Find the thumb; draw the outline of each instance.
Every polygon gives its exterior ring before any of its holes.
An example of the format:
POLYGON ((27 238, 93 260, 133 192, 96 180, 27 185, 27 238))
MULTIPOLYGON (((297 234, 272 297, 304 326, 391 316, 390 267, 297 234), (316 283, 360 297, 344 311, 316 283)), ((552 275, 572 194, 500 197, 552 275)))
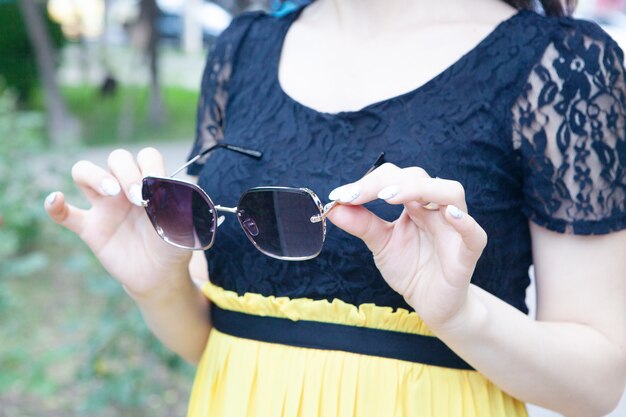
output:
POLYGON ((392 229, 392 224, 380 218, 363 206, 343 205, 339 204, 327 216, 335 225, 348 233, 357 237, 364 241, 372 253, 377 254, 385 247, 389 239, 392 229))
POLYGON ((64 194, 57 191, 50 194, 45 200, 44 207, 50 218, 59 224, 65 227, 78 235, 81 233, 85 215, 85 211, 72 206, 66 203, 64 194))
POLYGON ((444 218, 455 230, 460 236, 463 243, 460 254, 462 262, 469 264, 474 264, 480 256, 487 243, 487 235, 483 228, 467 213, 452 205, 448 205, 445 210, 444 218))

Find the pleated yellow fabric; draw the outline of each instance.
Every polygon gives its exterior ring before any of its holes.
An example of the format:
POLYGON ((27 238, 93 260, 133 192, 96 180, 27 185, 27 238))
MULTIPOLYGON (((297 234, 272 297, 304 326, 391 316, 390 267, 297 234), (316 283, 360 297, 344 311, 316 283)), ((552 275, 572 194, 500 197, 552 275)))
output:
MULTIPOLYGON (((189 407, 188 417, 399 417, 486 417, 495 416, 518 417, 527 415, 524 404, 505 394, 476 371, 458 370, 404 361, 339 351, 302 348, 233 337, 213 329, 197 371, 189 407)), ((241 296, 208 283, 203 288, 206 295, 221 308, 253 314, 299 320, 311 320, 423 334, 430 334, 415 312, 368 305, 354 306, 338 300, 329 301, 278 297, 265 297, 258 294, 248 294, 241 296)))

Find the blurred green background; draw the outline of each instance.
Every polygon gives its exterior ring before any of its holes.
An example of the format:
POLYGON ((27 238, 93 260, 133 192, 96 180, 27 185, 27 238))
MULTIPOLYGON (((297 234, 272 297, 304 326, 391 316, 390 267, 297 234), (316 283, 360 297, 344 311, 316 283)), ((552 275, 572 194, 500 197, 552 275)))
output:
POLYGON ((0 417, 63 416, 184 416, 195 369, 167 350, 148 332, 139 312, 116 281, 110 278, 78 238, 49 220, 43 209, 43 200, 53 190, 63 190, 78 206, 87 206, 71 181, 70 168, 76 160, 86 157, 102 161, 116 147, 168 146, 176 151, 175 166, 183 160, 194 136, 198 88, 207 50, 232 15, 248 8, 267 7, 269 2, 185 0, 181 1, 129 0, 0 0, 0 417), (190 11, 203 19, 187 21, 190 11))

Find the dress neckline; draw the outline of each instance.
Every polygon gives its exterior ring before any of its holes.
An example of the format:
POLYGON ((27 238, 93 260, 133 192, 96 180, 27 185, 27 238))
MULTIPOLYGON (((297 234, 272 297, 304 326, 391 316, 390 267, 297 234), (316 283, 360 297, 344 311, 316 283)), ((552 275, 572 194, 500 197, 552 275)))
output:
POLYGON ((377 101, 369 104, 357 110, 349 110, 337 112, 328 112, 320 111, 298 101, 288 94, 283 88, 280 82, 279 75, 279 67, 284 44, 288 31, 306 7, 306 5, 281 18, 286 20, 279 32, 271 67, 272 80, 279 94, 288 102, 294 106, 312 114, 327 118, 347 118, 359 116, 390 104, 397 101, 403 101, 408 100, 420 92, 427 89, 430 85, 453 70, 490 42, 490 40, 504 30, 507 25, 521 17, 529 13, 535 13, 529 10, 522 9, 500 22, 489 32, 474 46, 440 72, 420 85, 404 93, 377 101))

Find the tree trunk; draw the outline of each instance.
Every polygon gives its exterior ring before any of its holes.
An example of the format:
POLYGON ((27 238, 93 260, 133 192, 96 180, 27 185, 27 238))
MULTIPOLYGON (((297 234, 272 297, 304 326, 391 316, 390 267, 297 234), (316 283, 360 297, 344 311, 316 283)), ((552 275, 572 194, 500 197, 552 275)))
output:
POLYGON ((148 30, 148 35, 147 52, 149 60, 150 72, 150 97, 149 120, 153 126, 160 126, 164 124, 165 120, 165 111, 160 88, 159 75, 158 50, 158 35, 156 26, 156 22, 158 11, 156 0, 142 0, 141 5, 141 10, 140 19, 148 30))
POLYGON ((46 111, 48 136, 52 144, 56 146, 61 146, 76 143, 78 126, 77 121, 69 115, 57 83, 54 64, 54 49, 39 7, 34 0, 19 0, 18 4, 24 20, 28 35, 34 51, 38 70, 44 92, 44 102, 46 111))

